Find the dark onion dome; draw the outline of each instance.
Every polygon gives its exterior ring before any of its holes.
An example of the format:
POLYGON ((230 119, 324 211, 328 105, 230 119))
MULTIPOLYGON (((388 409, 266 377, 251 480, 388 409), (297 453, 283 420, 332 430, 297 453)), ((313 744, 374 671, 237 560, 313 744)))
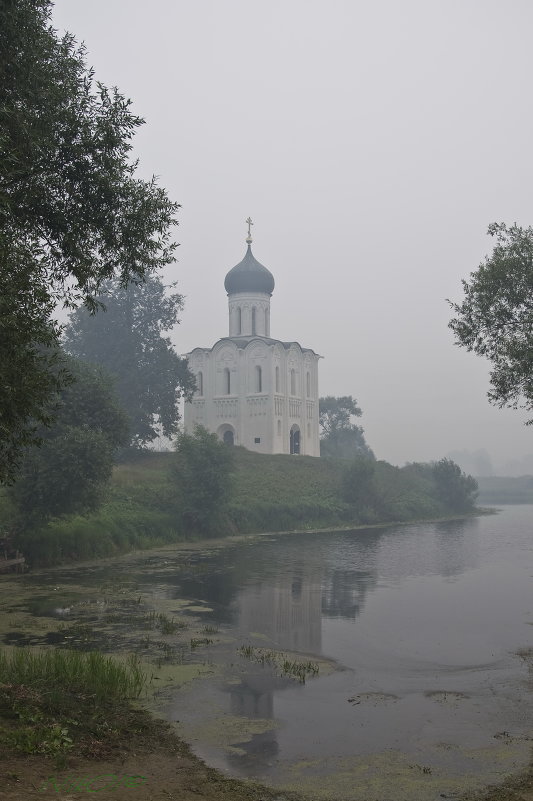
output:
POLYGON ((243 260, 228 272, 225 279, 224 285, 228 295, 238 293, 263 293, 271 295, 274 289, 275 284, 273 276, 270 271, 257 261, 252 253, 250 244, 248 244, 247 251, 243 260))

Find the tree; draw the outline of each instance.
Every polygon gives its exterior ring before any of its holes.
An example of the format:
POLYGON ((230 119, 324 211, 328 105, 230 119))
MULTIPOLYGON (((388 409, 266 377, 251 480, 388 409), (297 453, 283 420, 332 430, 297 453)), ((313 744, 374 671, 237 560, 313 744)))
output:
POLYGON ((444 458, 433 465, 433 474, 439 499, 447 509, 459 512, 467 511, 473 508, 477 494, 478 484, 473 477, 462 472, 460 467, 454 462, 448 459, 444 458))
POLYGON ((220 441, 216 434, 209 433, 203 426, 196 426, 194 434, 181 433, 177 441, 174 470, 178 483, 181 511, 184 524, 188 527, 203 534, 209 534, 216 530, 216 526, 222 522, 224 509, 228 502, 231 486, 231 472, 234 460, 232 449, 220 441))
POLYGON ((354 459, 345 469, 342 476, 342 496, 345 501, 351 504, 359 504, 367 502, 368 506, 373 499, 372 485, 372 481, 375 471, 375 460, 365 455, 360 455, 354 459))
MULTIPOLYGON (((457 316, 448 323, 456 338, 456 344, 487 358, 493 364, 490 379, 492 387, 488 394, 489 401, 497 406, 533 410, 533 229, 494 223, 489 226, 488 233, 497 239, 493 252, 470 276, 470 281, 462 281, 465 297, 461 304, 449 302, 457 316)), ((533 417, 526 423, 533 424, 533 417)))
POLYGON ((52 0, 4 0, 0 5, 0 238, 0 276, 2 280, 2 344, 0 368, 0 481, 7 482, 14 476, 21 447, 37 439, 36 430, 50 413, 50 400, 64 379, 59 373, 49 374, 60 330, 50 319, 56 303, 83 303, 93 311, 96 307, 96 296, 104 280, 117 275, 124 286, 174 259, 170 233, 178 207, 155 182, 138 179, 135 162, 130 159, 131 139, 143 120, 131 113, 130 104, 120 93, 95 82, 92 71, 86 67, 84 48, 77 48, 71 34, 59 39, 50 24, 52 0))
POLYGON ((321 433, 321 455, 323 456, 352 459, 358 456, 366 456, 374 459, 373 453, 365 441, 363 428, 352 423, 352 417, 360 417, 363 413, 352 396, 335 397, 327 396, 319 399, 319 422, 321 433))
POLYGON ((54 305, 50 298, 44 278, 37 264, 34 274, 30 277, 27 270, 31 255, 23 247, 7 249, 0 233, 0 275, 9 274, 9 280, 3 284, 0 294, 0 483, 10 483, 15 476, 23 449, 40 441, 38 430, 51 423, 53 411, 52 403, 48 403, 67 381, 66 371, 61 369, 57 362, 58 353, 53 346, 57 343, 58 329, 50 320, 54 305), (31 334, 25 324, 30 320, 31 334))
POLYGON ((163 434, 170 437, 176 433, 179 416, 179 400, 182 395, 190 397, 195 388, 195 378, 188 368, 186 359, 180 358, 175 352, 169 338, 161 335, 178 323, 178 314, 184 304, 180 294, 167 295, 162 280, 150 274, 143 283, 122 287, 118 280, 109 280, 101 287, 105 295, 96 299, 105 303, 105 311, 91 315, 83 307, 72 313, 66 330, 64 343, 67 351, 83 361, 100 365, 115 377, 118 397, 129 418, 132 438, 136 444, 145 444, 158 437, 160 425, 163 434))
POLYGON ((20 477, 9 490, 18 510, 23 525, 43 522, 50 518, 94 509, 100 503, 104 489, 111 475, 114 451, 128 439, 127 417, 117 402, 110 379, 99 370, 58 355, 58 363, 63 363, 71 378, 71 383, 60 391, 56 404, 56 420, 52 425, 39 431, 43 446, 27 448, 24 452, 20 477))

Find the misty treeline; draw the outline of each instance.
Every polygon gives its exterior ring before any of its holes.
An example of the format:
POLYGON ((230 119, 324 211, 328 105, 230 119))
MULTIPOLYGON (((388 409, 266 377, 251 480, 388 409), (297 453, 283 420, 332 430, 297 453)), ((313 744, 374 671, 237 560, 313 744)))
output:
POLYGON ((374 459, 374 454, 366 442, 363 428, 353 422, 352 418, 362 417, 362 411, 352 396, 345 396, 339 397, 328 396, 319 398, 320 455, 324 457, 351 459, 361 455, 374 459))
POLYGON ((130 445, 141 447, 153 442, 158 436, 173 437, 178 433, 179 401, 183 396, 190 397, 195 389, 195 378, 188 368, 186 359, 178 356, 167 334, 179 323, 179 313, 183 307, 183 297, 177 293, 167 291, 175 288, 175 283, 167 288, 158 275, 148 272, 141 283, 133 283, 125 287, 116 279, 109 279, 102 284, 102 291, 95 299, 102 308, 95 314, 90 314, 84 306, 73 312, 63 334, 63 346, 67 352, 81 361, 99 366, 113 378, 117 397, 127 417, 130 445))

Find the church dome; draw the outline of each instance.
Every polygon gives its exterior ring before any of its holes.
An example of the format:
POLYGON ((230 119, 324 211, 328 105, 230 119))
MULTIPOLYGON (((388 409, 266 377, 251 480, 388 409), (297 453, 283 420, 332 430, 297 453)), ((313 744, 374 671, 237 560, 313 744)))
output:
POLYGON ((247 251, 243 260, 228 272, 225 279, 224 285, 228 295, 238 293, 263 293, 271 295, 274 289, 275 284, 273 276, 270 271, 257 261, 252 253, 250 244, 248 244, 247 251))

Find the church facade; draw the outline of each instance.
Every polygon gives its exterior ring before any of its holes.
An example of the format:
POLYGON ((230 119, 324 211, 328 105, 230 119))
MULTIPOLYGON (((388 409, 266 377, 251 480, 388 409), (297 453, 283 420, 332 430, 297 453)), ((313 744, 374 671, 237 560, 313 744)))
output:
POLYGON ((246 253, 243 260, 227 273, 225 283, 229 308, 229 335, 221 339, 210 348, 196 348, 187 355, 189 367, 196 377, 197 390, 191 402, 185 403, 184 416, 185 430, 191 434, 198 423, 217 435, 227 444, 242 445, 250 450, 265 453, 320 455, 319 430, 318 354, 296 342, 284 342, 270 337, 270 301, 275 286, 271 272, 258 262, 252 254, 249 228, 246 253))

